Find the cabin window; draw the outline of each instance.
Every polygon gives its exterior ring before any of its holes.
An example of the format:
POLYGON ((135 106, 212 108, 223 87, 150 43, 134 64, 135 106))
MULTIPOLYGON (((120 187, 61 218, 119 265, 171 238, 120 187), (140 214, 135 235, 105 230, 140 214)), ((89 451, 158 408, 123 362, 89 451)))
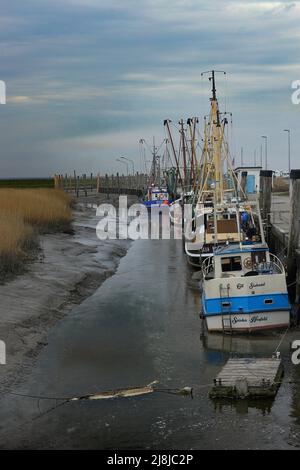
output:
POLYGON ((264 302, 266 304, 273 304, 273 299, 265 299, 264 302))
POLYGON ((222 272, 239 271, 243 270, 242 269, 241 257, 239 256, 235 256, 237 257, 227 257, 221 258, 221 260, 222 272))
POLYGON ((222 307, 227 308, 231 307, 231 303, 229 302, 222 302, 222 307))

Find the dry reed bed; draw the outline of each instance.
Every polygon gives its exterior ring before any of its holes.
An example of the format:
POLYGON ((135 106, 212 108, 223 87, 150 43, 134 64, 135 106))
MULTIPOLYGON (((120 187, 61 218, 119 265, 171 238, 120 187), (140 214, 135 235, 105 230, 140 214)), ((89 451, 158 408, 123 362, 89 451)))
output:
POLYGON ((51 189, 0 189, 0 277, 4 276, 8 273, 12 273, 18 271, 28 257, 30 252, 34 246, 37 246, 37 234, 41 233, 57 231, 65 231, 70 229, 72 215, 70 206, 72 201, 63 191, 51 189))
POLYGON ((289 190, 289 180, 285 178, 281 177, 275 177, 273 181, 273 191, 276 192, 288 192, 289 190))

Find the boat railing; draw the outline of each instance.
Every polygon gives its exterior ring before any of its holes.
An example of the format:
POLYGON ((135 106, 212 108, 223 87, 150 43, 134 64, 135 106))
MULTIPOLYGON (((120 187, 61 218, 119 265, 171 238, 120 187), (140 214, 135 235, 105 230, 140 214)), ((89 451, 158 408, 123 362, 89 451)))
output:
POLYGON ((283 274, 285 273, 285 269, 282 262, 281 261, 277 256, 271 253, 269 254, 270 258, 270 261, 259 263, 255 266, 255 270, 260 274, 283 274))
POLYGON ((212 256, 208 256, 210 257, 205 258, 203 262, 202 263, 202 273, 203 279, 207 279, 209 276, 209 275, 213 273, 214 269, 214 257, 212 256))

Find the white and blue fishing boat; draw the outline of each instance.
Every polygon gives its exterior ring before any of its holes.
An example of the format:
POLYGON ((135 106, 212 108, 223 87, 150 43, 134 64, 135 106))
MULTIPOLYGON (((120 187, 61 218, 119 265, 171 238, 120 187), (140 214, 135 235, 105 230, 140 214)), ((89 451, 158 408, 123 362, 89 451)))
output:
POLYGON ((270 253, 267 245, 263 238, 260 243, 248 241, 237 243, 231 243, 224 246, 216 246, 212 257, 206 259, 202 265, 203 281, 202 286, 203 290, 202 297, 203 311, 207 326, 209 331, 233 332, 249 332, 289 327, 290 317, 290 305, 288 295, 285 270, 283 264, 275 255, 270 253))
MULTIPOLYGON (((284 266, 277 256, 270 253, 265 237, 258 199, 250 201, 236 180, 233 187, 226 182, 224 169, 225 163, 232 167, 228 152, 228 146, 225 145, 226 152, 224 157, 224 126, 226 121, 221 122, 216 95, 215 75, 213 70, 211 78, 213 86, 211 104, 209 158, 210 163, 204 179, 211 181, 210 185, 203 185, 199 195, 195 221, 199 220, 195 234, 195 245, 202 260, 202 307, 208 330, 225 332, 242 331, 248 332, 289 327, 290 307, 284 266), (210 200, 205 199, 205 193, 210 200), (208 247, 210 252, 204 249, 208 247)), ((197 254, 190 243, 186 250, 189 256, 197 254)), ((230 176, 236 179, 233 171, 230 176)))

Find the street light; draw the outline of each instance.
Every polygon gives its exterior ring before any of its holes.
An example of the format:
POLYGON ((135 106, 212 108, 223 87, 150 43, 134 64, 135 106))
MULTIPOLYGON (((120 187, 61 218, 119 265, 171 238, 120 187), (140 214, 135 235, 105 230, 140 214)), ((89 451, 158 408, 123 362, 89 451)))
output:
POLYGON ((120 162, 126 165, 127 171, 127 177, 129 172, 128 169, 128 163, 127 163, 123 160, 117 158, 116 161, 120 162))
POLYGON ((283 131, 288 133, 288 170, 290 175, 291 169, 291 156, 290 147, 291 149, 290 142, 291 141, 290 136, 291 132, 290 129, 283 129, 285 130, 283 131))
POLYGON ((134 167, 134 161, 126 157, 122 156, 120 158, 128 161, 131 162, 132 166, 133 175, 135 174, 134 167))
POLYGON ((268 140, 267 136, 261 136, 264 140, 265 138, 265 168, 267 171, 268 167, 268 162, 267 147, 267 138, 268 140))

